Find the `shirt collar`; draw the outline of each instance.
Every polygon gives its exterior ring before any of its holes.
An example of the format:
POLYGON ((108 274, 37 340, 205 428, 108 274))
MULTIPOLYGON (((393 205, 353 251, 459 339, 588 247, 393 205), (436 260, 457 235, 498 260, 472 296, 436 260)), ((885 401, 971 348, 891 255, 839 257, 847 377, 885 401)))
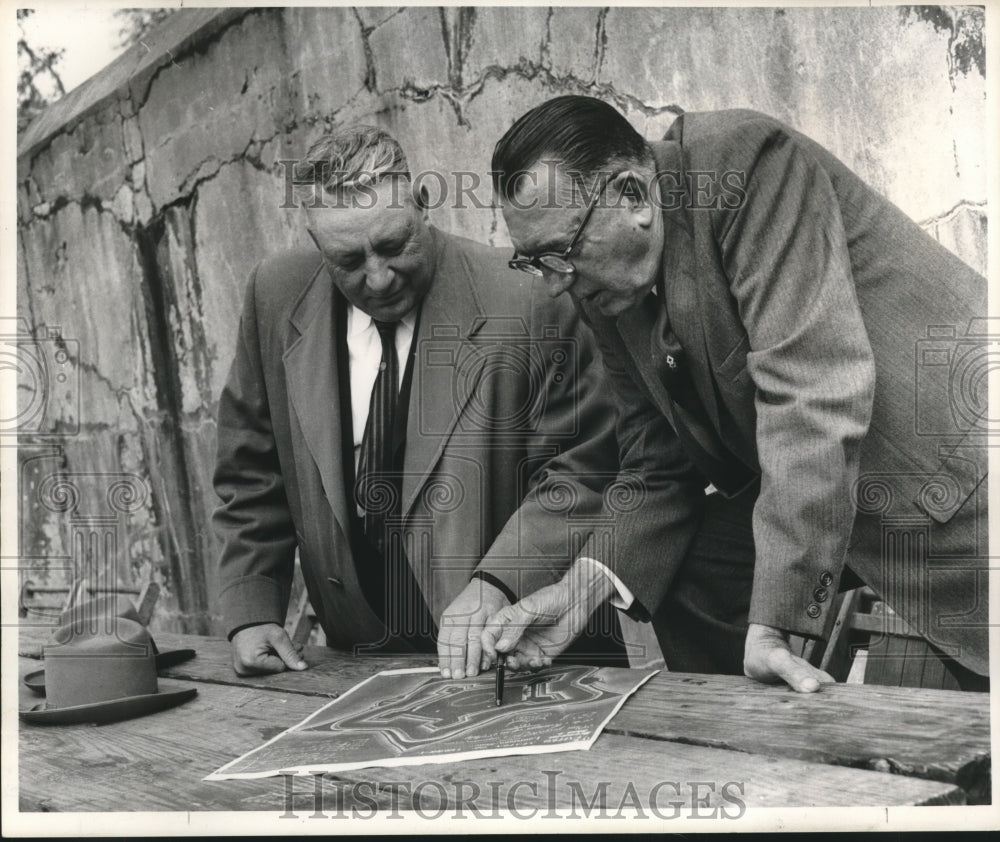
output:
MULTIPOLYGON (((373 328, 373 320, 370 315, 354 305, 349 303, 347 317, 347 330, 349 338, 354 338, 373 328)), ((413 333, 419 304, 401 318, 401 324, 405 326, 413 333)))

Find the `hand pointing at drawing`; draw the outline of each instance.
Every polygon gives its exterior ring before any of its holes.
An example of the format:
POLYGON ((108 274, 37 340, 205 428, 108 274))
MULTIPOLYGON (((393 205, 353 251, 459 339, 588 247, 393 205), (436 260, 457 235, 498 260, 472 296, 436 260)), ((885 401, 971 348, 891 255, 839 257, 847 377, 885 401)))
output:
POLYGON ((477 675, 482 661, 481 642, 481 633, 484 623, 501 608, 509 605, 508 599, 501 590, 482 580, 474 579, 444 611, 440 620, 437 646, 440 670, 443 677, 461 679, 467 675, 471 677, 477 675))
POLYGON ((496 661, 499 653, 508 653, 508 666, 514 669, 539 669, 547 666, 580 635, 593 611, 615 591, 611 582, 598 568, 587 562, 577 561, 559 582, 536 591, 513 605, 509 605, 492 614, 487 620, 481 635, 483 670, 496 661))

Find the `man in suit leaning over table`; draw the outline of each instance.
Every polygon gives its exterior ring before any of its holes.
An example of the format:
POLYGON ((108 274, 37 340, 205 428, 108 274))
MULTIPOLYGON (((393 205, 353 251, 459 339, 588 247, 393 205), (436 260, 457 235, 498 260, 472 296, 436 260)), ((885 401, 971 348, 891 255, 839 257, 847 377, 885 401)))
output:
POLYGON ((644 480, 645 505, 617 521, 613 559, 590 546, 582 554, 603 561, 611 577, 590 563, 567 574, 567 580, 500 611, 483 631, 486 660, 518 643, 516 662, 544 663, 572 634, 589 607, 616 593, 636 616, 652 616, 669 667, 682 670, 737 672, 811 692, 831 678, 791 652, 788 634, 817 638, 825 634, 838 584, 865 582, 930 643, 965 687, 981 687, 988 668, 986 445, 992 431, 986 412, 986 373, 990 367, 985 281, 818 144, 770 117, 744 110, 682 114, 660 142, 647 143, 613 107, 593 98, 567 96, 548 101, 520 118, 497 144, 493 159, 494 189, 517 251, 511 265, 537 275, 554 296, 566 292, 595 333, 622 409, 618 432, 623 470, 644 480))
MULTIPOLYGON (((479 663, 479 631, 486 616, 519 597, 558 580, 602 507, 604 487, 615 478, 614 413, 592 343, 569 302, 552 301, 529 278, 509 270, 505 253, 441 231, 428 223, 423 192, 414 189, 403 151, 395 140, 378 128, 347 127, 317 141, 297 168, 296 179, 316 188, 301 212, 316 247, 271 256, 256 267, 247 287, 234 361, 220 401, 215 486, 222 501, 213 522, 224 543, 220 561, 222 609, 232 645, 234 669, 241 674, 306 668, 283 629, 297 548, 309 597, 330 646, 380 653, 437 652, 445 674, 462 677, 469 657, 479 663)), ((580 653, 624 658, 615 628, 605 628, 587 641, 580 653)), ((617 625, 611 610, 604 621, 617 625)))

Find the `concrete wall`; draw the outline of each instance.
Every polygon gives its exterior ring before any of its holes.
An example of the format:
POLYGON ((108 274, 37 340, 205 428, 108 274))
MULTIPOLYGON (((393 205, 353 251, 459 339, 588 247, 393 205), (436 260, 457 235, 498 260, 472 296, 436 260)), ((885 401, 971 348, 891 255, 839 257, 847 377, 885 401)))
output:
MULTIPOLYGON (((405 144, 414 169, 487 171, 493 143, 521 112, 550 96, 570 92, 597 94, 618 105, 648 138, 663 133, 677 111, 746 106, 771 113, 824 143, 970 264, 985 271, 985 85, 981 9, 932 7, 755 9, 479 8, 187 9, 41 116, 21 138, 18 163, 18 305, 21 322, 3 328, 8 347, 19 335, 22 358, 21 565, 35 584, 58 583, 84 561, 101 562, 121 585, 153 579, 164 587, 155 625, 200 632, 214 631, 215 544, 209 525, 215 406, 231 358, 243 285, 252 266, 269 252, 304 241, 293 210, 284 209, 283 160, 301 154, 311 137, 335 122, 361 120, 383 124, 405 144)), ((499 245, 508 244, 502 221, 489 207, 434 210, 437 225, 499 245)))

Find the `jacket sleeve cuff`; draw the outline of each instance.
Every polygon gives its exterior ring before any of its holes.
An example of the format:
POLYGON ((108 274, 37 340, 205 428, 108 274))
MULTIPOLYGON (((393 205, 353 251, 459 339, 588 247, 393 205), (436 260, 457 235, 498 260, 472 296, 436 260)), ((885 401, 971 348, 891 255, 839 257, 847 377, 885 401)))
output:
POLYGON ((798 611, 781 611, 765 610, 752 604, 748 619, 749 623, 762 625, 778 629, 785 632, 803 637, 818 639, 826 639, 827 635, 826 627, 829 619, 830 602, 808 613, 804 610, 798 611), (819 613, 814 617, 810 615, 818 609, 819 613))
POLYGON ((268 623, 283 625, 287 607, 279 584, 270 578, 258 575, 251 575, 238 578, 229 583, 221 593, 219 599, 228 636, 243 627, 268 623))

